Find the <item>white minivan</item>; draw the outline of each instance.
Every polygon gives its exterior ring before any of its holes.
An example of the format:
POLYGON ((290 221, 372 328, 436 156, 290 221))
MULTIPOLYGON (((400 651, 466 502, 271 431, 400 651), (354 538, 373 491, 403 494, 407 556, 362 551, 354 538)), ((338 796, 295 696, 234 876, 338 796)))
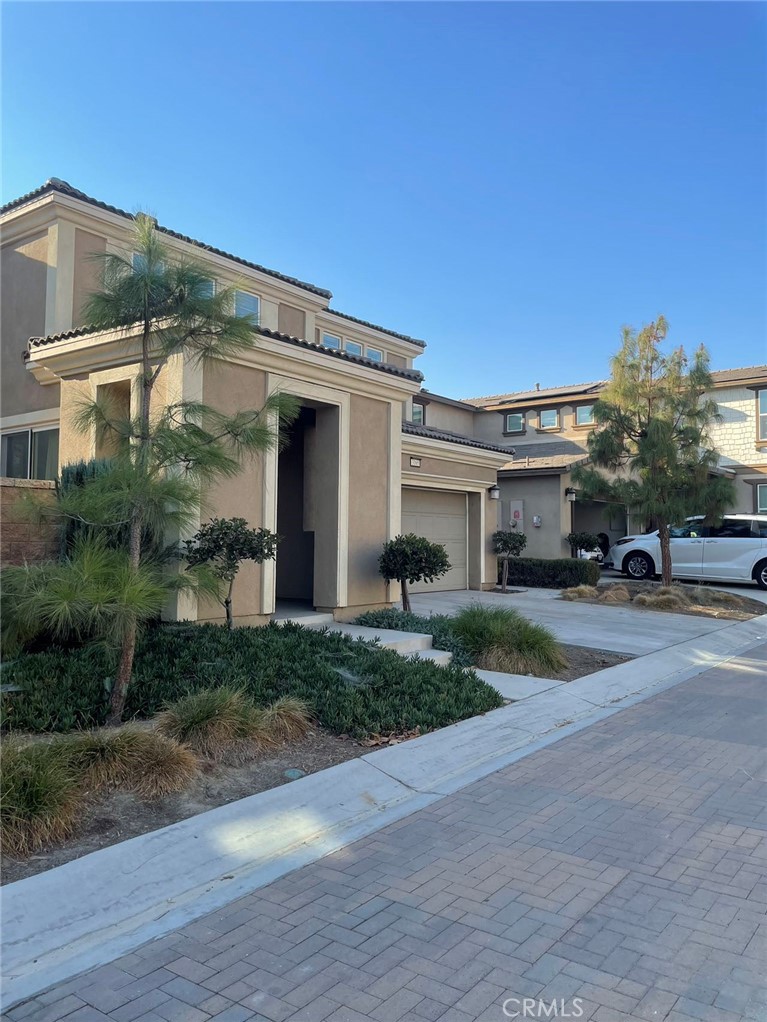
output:
MULTIPOLYGON (((690 517, 684 526, 672 528, 670 541, 673 577, 726 582, 756 582, 761 589, 767 589, 767 514, 731 514, 725 516, 717 526, 703 525, 703 516, 690 517)), ((607 561, 615 569, 632 579, 638 580, 651 578, 661 572, 660 544, 657 531, 647 534, 628 536, 617 541, 610 550, 607 561)))

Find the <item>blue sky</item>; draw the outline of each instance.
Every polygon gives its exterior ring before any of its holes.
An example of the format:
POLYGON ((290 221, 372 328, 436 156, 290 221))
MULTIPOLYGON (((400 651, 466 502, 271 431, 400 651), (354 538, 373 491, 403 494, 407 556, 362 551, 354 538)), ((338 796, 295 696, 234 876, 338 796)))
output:
POLYGON ((755 3, 573 3, 135 3, 7 3, 3 5, 3 202, 55 175, 106 201, 130 210, 147 209, 176 230, 334 291, 334 307, 429 341, 420 362, 428 388, 457 397, 600 378, 626 324, 638 325, 665 313, 674 343, 708 346, 714 369, 754 364, 767 358, 767 244, 765 126, 767 10, 755 3))

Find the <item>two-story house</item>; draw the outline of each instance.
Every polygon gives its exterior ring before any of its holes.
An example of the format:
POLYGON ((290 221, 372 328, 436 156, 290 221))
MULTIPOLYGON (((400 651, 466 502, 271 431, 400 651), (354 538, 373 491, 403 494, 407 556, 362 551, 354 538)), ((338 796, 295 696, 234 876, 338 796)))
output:
MULTIPOLYGON (((234 358, 198 366, 178 355, 170 360, 158 379, 156 395, 164 401, 198 400, 227 411, 261 406, 267 394, 278 390, 297 396, 302 410, 287 448, 244 463, 239 476, 219 481, 207 498, 205 516, 243 516, 254 526, 270 527, 282 537, 276 562, 244 566, 238 585, 239 624, 268 621, 279 600, 300 600, 347 620, 368 608, 387 606, 399 595, 378 576, 377 559, 385 540, 411 530, 446 544, 452 565, 450 573, 432 588, 488 588, 495 583, 496 569, 489 538, 496 526, 496 470, 509 460, 503 444, 413 423, 412 399, 420 392, 422 375, 414 366, 425 342, 331 309, 329 291, 158 226, 171 253, 201 261, 214 279, 237 288, 236 311, 254 315, 259 325, 255 348, 234 358)), ((98 286, 98 254, 114 251, 130 256, 133 216, 54 179, 0 209, 2 240, 2 390, 1 394, 2 476, 13 481, 54 479, 63 464, 102 455, 95 435, 80 432, 74 424, 83 399, 105 393, 135 412, 138 346, 134 330, 93 332, 83 320, 84 298, 98 286)), ((200 620, 219 620, 217 604, 177 606, 175 615, 200 620)))
MULTIPOLYGON (((413 399, 413 415, 425 425, 472 435, 481 440, 506 446, 514 458, 499 470, 499 527, 523 530, 529 539, 524 554, 536 557, 562 557, 571 553, 565 538, 571 530, 605 534, 610 542, 645 526, 645 522, 634 520, 625 506, 583 499, 571 480, 573 467, 588 460, 587 439, 594 426, 594 406, 606 384, 605 379, 562 387, 542 388, 458 401, 423 391, 413 399)), ((733 479, 737 490, 734 511, 767 513, 767 365, 713 372, 712 399, 716 402, 720 419, 711 425, 711 439, 719 454, 719 470, 733 479)))

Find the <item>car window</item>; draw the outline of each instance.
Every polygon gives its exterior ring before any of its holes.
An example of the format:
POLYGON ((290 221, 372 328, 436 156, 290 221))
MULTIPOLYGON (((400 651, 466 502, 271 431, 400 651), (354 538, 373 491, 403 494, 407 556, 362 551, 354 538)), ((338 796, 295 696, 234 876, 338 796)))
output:
POLYGON ((751 521, 747 520, 729 520, 725 519, 719 526, 712 527, 709 531, 710 538, 727 538, 750 539, 754 538, 754 533, 752 532, 751 521))
POLYGON ((699 538, 708 534, 709 530, 698 522, 691 522, 681 526, 674 526, 670 527, 669 531, 671 539, 680 538, 699 538))

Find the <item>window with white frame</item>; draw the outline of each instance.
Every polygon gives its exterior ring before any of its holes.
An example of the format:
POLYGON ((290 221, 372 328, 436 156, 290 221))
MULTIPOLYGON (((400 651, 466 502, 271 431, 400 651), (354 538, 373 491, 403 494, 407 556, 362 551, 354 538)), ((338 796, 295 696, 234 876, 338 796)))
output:
POLYGON ((341 337, 325 332, 321 333, 321 342, 324 347, 336 350, 341 350, 341 337))
POLYGON ((580 405, 576 407, 575 414, 575 422, 577 426, 586 426, 593 425, 595 421, 594 416, 594 405, 580 405))
POLYGON ((758 417, 757 426, 757 436, 759 441, 767 441, 767 389, 762 389, 757 392, 757 413, 758 417))
POLYGON ((756 512, 762 514, 767 514, 767 483, 756 485, 756 512))
POLYGON ((384 361, 384 353, 382 350, 372 347, 368 346, 366 350, 366 357, 372 361, 380 363, 384 361))
POLYGON ((419 425, 424 425, 425 421, 425 406, 421 403, 414 401, 412 407, 412 423, 419 425))
POLYGON ((559 414, 557 409, 548 409, 539 411, 539 428, 544 429, 554 429, 558 428, 559 422, 559 414))
POLYGON ((0 439, 0 475, 7 478, 46 480, 56 479, 58 471, 59 428, 34 428, 4 433, 0 439))
POLYGON ((260 297, 250 292, 235 290, 234 311, 236 316, 249 318, 254 325, 260 324, 260 297))
POLYGON ((524 413, 520 412, 514 412, 505 414, 505 432, 510 433, 523 432, 525 423, 524 413))
POLYGON ((361 344, 347 339, 344 344, 344 349, 348 354, 356 356, 361 356, 363 352, 363 348, 361 344))
POLYGON ((216 288, 215 281, 212 279, 205 279, 200 281, 198 289, 198 297, 203 298, 211 298, 214 296, 216 288))

